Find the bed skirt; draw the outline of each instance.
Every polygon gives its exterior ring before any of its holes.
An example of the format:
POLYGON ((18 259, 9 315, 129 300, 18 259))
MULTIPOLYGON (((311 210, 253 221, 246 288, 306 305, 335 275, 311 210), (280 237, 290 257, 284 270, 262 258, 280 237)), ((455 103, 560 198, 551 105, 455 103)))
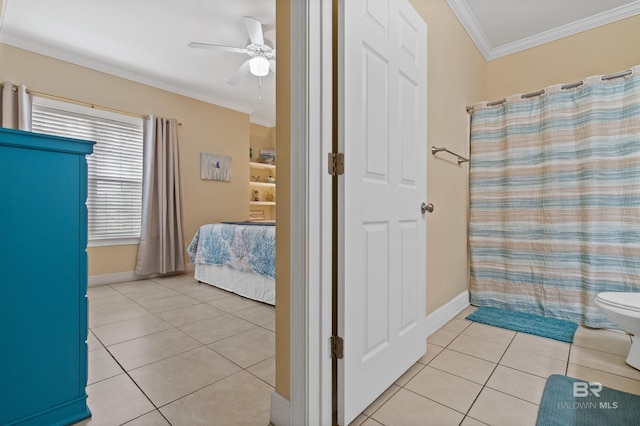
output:
POLYGON ((249 272, 239 271, 224 265, 202 264, 195 264, 194 278, 197 280, 211 285, 237 294, 244 297, 273 305, 275 305, 275 279, 265 276, 249 272))

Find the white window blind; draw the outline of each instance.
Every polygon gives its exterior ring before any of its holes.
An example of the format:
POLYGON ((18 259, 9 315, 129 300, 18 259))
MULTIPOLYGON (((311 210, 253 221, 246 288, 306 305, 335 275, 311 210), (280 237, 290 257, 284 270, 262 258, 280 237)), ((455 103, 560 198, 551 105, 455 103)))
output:
POLYGON ((125 244, 138 242, 130 240, 140 238, 142 199, 143 131, 142 118, 133 117, 126 115, 38 97, 33 97, 32 120, 33 131, 55 135, 95 141, 94 153, 88 157, 88 237, 91 245, 125 244))

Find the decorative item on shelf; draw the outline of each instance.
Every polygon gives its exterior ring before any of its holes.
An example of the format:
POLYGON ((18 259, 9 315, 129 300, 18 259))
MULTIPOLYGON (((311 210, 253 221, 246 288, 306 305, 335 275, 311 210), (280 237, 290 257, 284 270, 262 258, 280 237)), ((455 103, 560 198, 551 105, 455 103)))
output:
POLYGON ((263 210, 251 210, 249 215, 249 219, 252 220, 264 220, 265 218, 265 214, 263 210))
POLYGON ((257 189, 253 191, 253 197, 254 201, 259 201, 259 192, 257 189))
POLYGON ((251 177, 251 181, 254 182, 260 182, 261 176, 257 175, 252 175, 251 177))
POLYGON ((259 162, 265 164, 275 164, 276 158, 276 151, 273 149, 260 149, 260 151, 259 162))
POLYGON ((271 183, 275 184, 276 182, 276 180, 271 176, 270 176, 266 178, 266 183, 271 183))
POLYGON ((269 202, 275 201, 274 200, 274 195, 272 193, 268 192, 265 195, 265 200, 269 202))

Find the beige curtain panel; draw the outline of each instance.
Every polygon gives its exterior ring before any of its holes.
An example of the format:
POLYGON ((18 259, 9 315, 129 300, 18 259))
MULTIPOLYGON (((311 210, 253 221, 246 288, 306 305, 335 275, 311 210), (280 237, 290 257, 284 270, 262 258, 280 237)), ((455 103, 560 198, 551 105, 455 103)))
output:
POLYGON ((185 260, 183 240, 183 204, 180 178, 179 141, 178 129, 179 125, 177 120, 150 116, 145 124, 144 145, 143 192, 142 223, 136 270, 136 274, 141 276, 162 275, 177 273, 185 271, 185 260))
POLYGON ((16 85, 11 82, 7 81, 1 84, 2 88, 0 95, 1 100, 0 105, 0 127, 31 131, 31 97, 28 93, 25 85, 16 85))

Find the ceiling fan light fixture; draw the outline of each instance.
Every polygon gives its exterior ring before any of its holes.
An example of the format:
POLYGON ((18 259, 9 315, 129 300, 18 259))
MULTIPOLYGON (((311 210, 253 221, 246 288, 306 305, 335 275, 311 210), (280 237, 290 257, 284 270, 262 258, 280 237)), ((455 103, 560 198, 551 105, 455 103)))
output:
POLYGON ((269 61, 263 56, 256 56, 251 58, 249 62, 250 72, 254 75, 259 77, 266 76, 269 72, 269 61))

